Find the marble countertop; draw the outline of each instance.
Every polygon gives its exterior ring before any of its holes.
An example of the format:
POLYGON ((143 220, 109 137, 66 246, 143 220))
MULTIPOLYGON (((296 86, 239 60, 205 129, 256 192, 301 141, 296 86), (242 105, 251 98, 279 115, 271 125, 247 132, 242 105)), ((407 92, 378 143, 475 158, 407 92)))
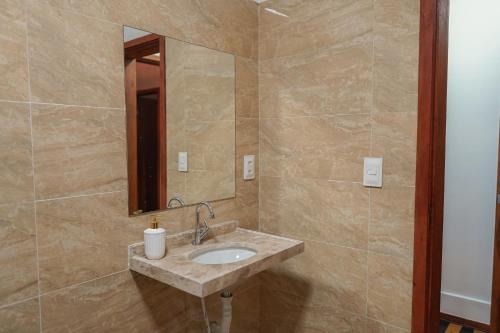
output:
POLYGON ((144 243, 139 243, 129 245, 129 269, 182 290, 198 297, 204 297, 229 287, 242 279, 252 276, 304 251, 304 242, 292 239, 240 228, 237 221, 229 221, 211 227, 211 231, 208 238, 200 245, 194 247, 191 243, 193 230, 168 236, 167 237, 167 252, 165 257, 159 260, 148 260, 144 255, 144 243), (233 263, 210 265, 195 263, 191 261, 190 256, 194 251, 199 252, 225 246, 236 246, 250 248, 256 250, 257 254, 245 260, 233 263))

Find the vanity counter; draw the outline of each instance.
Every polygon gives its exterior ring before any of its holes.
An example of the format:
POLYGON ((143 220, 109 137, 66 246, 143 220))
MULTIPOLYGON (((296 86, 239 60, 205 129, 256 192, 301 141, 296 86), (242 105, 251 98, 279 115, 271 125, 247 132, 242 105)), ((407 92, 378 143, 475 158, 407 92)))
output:
POLYGON ((231 221, 212 226, 209 237, 200 245, 195 246, 191 244, 193 236, 193 231, 189 231, 167 236, 167 252, 165 257, 159 260, 148 260, 144 254, 144 243, 137 243, 129 246, 129 269, 199 297, 204 297, 229 287, 242 279, 252 276, 304 251, 304 242, 292 239, 240 228, 237 221, 231 221), (193 256, 204 252, 229 247, 242 248, 255 250, 256 254, 247 259, 231 263, 217 264, 202 264, 193 262, 193 256))

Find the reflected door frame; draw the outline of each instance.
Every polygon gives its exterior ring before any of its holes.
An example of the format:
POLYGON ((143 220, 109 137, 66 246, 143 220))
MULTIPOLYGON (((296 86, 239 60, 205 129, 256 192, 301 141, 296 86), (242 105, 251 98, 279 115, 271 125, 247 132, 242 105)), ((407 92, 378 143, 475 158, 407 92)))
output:
MULTIPOLYGON (((448 45, 449 0, 420 0, 419 74, 418 95, 417 161, 416 170, 414 251, 412 318, 412 333, 439 333, 443 230, 444 180, 445 156, 448 45)), ((494 246, 493 279, 490 331, 494 333, 500 333, 500 207, 497 200, 495 237, 494 246)), ((500 181, 496 192, 500 193, 500 181)))
POLYGON ((165 209, 167 204, 167 169, 166 146, 166 73, 165 46, 165 37, 155 34, 150 34, 124 43, 125 71, 125 80, 127 135, 127 155, 129 198, 129 215, 135 215, 141 213, 138 206, 137 145, 137 85, 134 79, 136 77, 137 59, 153 53, 160 53, 160 83, 159 88, 157 128, 158 138, 158 164, 157 168, 158 190, 157 196, 158 200, 158 209, 165 209))

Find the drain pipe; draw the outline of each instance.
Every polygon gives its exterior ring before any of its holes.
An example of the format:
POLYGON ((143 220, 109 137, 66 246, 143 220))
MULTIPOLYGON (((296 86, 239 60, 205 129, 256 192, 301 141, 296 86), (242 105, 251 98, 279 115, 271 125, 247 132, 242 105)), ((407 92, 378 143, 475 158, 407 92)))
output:
MULTIPOLYGON (((233 297, 231 291, 226 290, 221 293, 222 310, 221 313, 221 318, 219 322, 210 322, 208 329, 208 333, 230 333, 230 329, 232 317, 232 307, 231 303, 233 297)), ((208 317, 206 313, 206 309, 204 306, 204 302, 202 302, 203 307, 204 311, 204 315, 206 319, 206 322, 208 322, 208 317)))
POLYGON ((208 315, 205 302, 205 298, 203 297, 201 297, 201 302, 203 315, 205 324, 207 328, 207 333, 212 333, 211 329, 211 325, 209 321, 208 315))

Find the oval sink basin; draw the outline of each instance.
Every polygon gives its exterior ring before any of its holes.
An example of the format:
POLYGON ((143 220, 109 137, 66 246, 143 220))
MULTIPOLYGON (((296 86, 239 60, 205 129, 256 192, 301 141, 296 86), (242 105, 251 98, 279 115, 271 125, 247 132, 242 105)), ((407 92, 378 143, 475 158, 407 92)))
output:
POLYGON ((203 264, 225 264, 238 262, 249 258, 253 256, 257 253, 255 250, 249 248, 241 247, 227 247, 223 248, 218 248, 205 251, 199 253, 195 253, 191 260, 196 263, 203 264))

